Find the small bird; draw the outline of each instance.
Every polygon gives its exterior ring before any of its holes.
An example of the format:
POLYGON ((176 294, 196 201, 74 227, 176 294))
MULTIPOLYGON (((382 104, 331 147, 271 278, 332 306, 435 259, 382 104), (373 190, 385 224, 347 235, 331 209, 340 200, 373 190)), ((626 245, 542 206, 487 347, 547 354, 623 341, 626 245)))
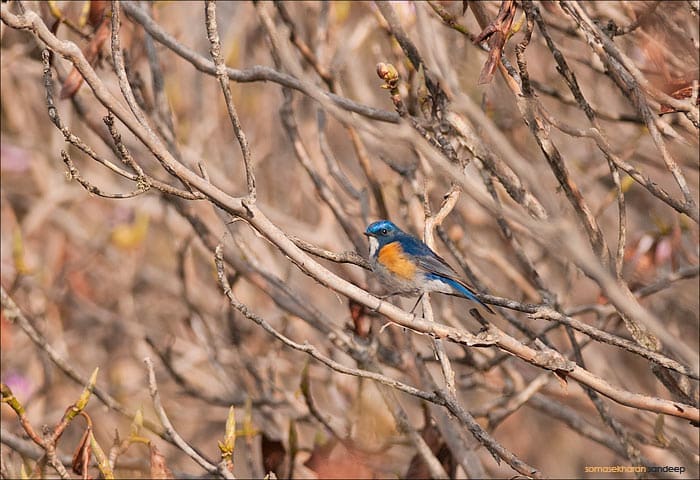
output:
POLYGON ((476 297, 474 290, 458 278, 457 274, 448 263, 423 242, 414 236, 404 232, 389 220, 379 220, 369 225, 364 233, 369 238, 370 260, 373 270, 378 276, 382 284, 394 294, 403 294, 414 295, 429 292, 437 292, 464 297, 478 303, 490 312, 495 312, 476 297))

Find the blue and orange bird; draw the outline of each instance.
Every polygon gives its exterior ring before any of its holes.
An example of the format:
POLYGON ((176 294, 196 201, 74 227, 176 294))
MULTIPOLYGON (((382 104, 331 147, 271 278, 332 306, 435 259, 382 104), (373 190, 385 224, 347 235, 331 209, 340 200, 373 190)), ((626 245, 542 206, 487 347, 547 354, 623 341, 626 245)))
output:
POLYGON ((389 220, 379 220, 369 225, 365 232, 369 240, 369 248, 370 262, 381 283, 393 294, 416 295, 428 292, 437 292, 464 297, 477 303, 490 312, 495 312, 477 298, 474 290, 461 280, 449 264, 422 241, 414 236, 404 232, 389 220))

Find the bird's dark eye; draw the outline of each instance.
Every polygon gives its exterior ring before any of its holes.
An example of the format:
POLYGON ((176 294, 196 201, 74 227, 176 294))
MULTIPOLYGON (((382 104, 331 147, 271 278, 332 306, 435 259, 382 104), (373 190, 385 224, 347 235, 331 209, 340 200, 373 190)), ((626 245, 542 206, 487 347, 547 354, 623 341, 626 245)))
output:
POLYGON ((384 227, 381 231, 382 234, 384 235, 388 234, 388 230, 385 228, 384 227))

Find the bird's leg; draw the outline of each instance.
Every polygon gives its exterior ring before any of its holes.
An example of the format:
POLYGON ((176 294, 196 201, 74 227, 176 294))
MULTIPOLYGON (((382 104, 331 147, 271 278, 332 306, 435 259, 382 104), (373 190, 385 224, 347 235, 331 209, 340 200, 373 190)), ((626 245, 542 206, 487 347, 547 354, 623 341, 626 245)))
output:
MULTIPOLYGON (((395 292, 391 293, 380 295, 375 294, 376 297, 382 301, 386 300, 391 297, 400 294, 400 292, 395 292)), ((372 309, 374 312, 378 312, 379 306, 376 307, 372 309)))
POLYGON ((425 293, 423 291, 416 302, 410 311, 411 315, 412 314, 416 311, 415 310, 417 307, 421 302, 425 293))

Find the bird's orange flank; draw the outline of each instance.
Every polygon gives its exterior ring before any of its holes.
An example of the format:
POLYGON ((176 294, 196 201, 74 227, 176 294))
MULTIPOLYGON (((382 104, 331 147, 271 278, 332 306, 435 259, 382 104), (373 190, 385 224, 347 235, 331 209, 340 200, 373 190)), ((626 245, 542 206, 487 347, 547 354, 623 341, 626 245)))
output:
POLYGON ((399 242, 393 242, 384 246, 378 253, 378 262, 394 274, 402 278, 413 281, 416 270, 416 266, 414 263, 407 259, 399 242))

